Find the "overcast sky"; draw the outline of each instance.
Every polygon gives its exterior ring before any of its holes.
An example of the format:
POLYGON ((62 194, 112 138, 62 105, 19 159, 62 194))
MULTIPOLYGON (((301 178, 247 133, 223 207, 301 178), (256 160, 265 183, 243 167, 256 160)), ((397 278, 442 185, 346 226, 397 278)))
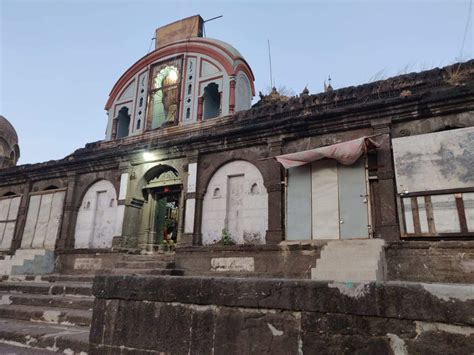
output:
POLYGON ((362 84, 375 79, 442 66, 473 57, 473 20, 468 23, 469 1, 357 1, 214 1, 114 1, 110 0, 44 1, 0 0, 1 45, 0 50, 0 112, 15 126, 19 136, 22 164, 61 158, 86 144, 104 138, 107 118, 103 108, 113 85, 127 68, 148 52, 155 28, 198 13, 205 19, 220 15, 224 18, 207 23, 205 29, 207 37, 223 40, 235 46, 248 61, 255 75, 257 92, 266 90, 270 84, 268 64, 267 38, 271 44, 273 72, 277 86, 285 86, 298 95, 307 84, 311 94, 322 91, 324 80, 331 74, 333 88, 362 84))

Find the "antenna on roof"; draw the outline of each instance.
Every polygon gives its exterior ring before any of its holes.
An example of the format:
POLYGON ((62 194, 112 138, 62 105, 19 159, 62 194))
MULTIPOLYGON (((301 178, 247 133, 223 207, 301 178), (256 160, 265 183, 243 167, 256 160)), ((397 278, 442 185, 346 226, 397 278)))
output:
POLYGON ((218 19, 223 17, 223 15, 219 15, 219 16, 214 17, 203 21, 203 36, 206 37, 205 30, 205 23, 208 22, 218 19))
POLYGON ((462 61, 466 39, 468 33, 469 27, 471 21, 472 13, 472 0, 470 0, 469 5, 468 15, 465 27, 462 44, 460 52, 460 56, 459 61, 462 61))
POLYGON ((272 71, 272 65, 271 56, 270 43, 269 39, 267 40, 268 44, 268 48, 269 62, 270 78, 270 82, 271 90, 274 87, 272 71))
POLYGON ((153 41, 156 40, 156 37, 153 37, 151 40, 149 48, 147 52, 147 55, 149 53, 153 44, 153 41))

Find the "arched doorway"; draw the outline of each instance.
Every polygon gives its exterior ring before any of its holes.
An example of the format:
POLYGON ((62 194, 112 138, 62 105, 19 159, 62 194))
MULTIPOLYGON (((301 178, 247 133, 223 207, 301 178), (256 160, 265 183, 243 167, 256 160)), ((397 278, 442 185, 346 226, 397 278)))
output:
POLYGON ((100 180, 90 186, 83 198, 81 206, 78 214, 75 231, 75 248, 98 248, 96 249, 110 248, 114 237, 117 205, 117 198, 116 191, 112 183, 106 180, 100 180))
POLYGON ((165 165, 159 165, 149 170, 144 176, 145 184, 142 189, 143 195, 147 205, 144 211, 145 215, 144 221, 147 247, 150 249, 156 249, 164 240, 177 242, 179 238, 180 226, 180 218, 182 202, 182 182, 177 171, 172 167, 165 165))
POLYGON ((245 160, 236 160, 221 166, 210 179, 203 201, 202 224, 202 238, 203 244, 212 244, 220 241, 225 233, 235 244, 264 244, 266 232, 268 228, 268 196, 261 173, 256 166, 245 160))

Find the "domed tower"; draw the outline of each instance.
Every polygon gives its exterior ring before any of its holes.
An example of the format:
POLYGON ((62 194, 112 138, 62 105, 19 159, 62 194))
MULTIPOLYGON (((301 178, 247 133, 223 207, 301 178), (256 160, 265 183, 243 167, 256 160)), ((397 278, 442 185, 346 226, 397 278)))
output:
POLYGON ((0 115, 0 169, 15 166, 20 156, 20 152, 18 142, 18 137, 16 132, 14 128, 8 120, 4 117, 0 115))
POLYGON ((197 15, 156 29, 156 49, 139 60, 126 71, 113 87, 105 107, 108 113, 109 119, 106 134, 106 139, 111 140, 139 134, 152 130, 172 126, 195 124, 208 120, 233 114, 238 111, 250 108, 254 90, 254 76, 249 66, 241 54, 232 46, 219 40, 202 37, 204 20, 197 15))

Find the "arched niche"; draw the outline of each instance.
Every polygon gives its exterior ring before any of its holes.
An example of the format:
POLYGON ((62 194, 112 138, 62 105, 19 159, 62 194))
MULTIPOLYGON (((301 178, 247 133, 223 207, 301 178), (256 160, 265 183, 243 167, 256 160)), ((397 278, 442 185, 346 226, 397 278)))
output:
POLYGON ((99 180, 90 186, 83 198, 78 213, 75 231, 75 248, 90 248, 97 249, 110 248, 112 245, 112 240, 114 236, 117 204, 117 196, 116 191, 112 183, 107 180, 99 180))
POLYGON ((268 196, 262 175, 257 167, 248 161, 240 160, 235 160, 220 167, 213 175, 209 181, 203 201, 202 220, 202 241, 204 245, 212 244, 220 240, 224 231, 231 236, 234 242, 238 244, 264 244, 268 223, 268 196))

